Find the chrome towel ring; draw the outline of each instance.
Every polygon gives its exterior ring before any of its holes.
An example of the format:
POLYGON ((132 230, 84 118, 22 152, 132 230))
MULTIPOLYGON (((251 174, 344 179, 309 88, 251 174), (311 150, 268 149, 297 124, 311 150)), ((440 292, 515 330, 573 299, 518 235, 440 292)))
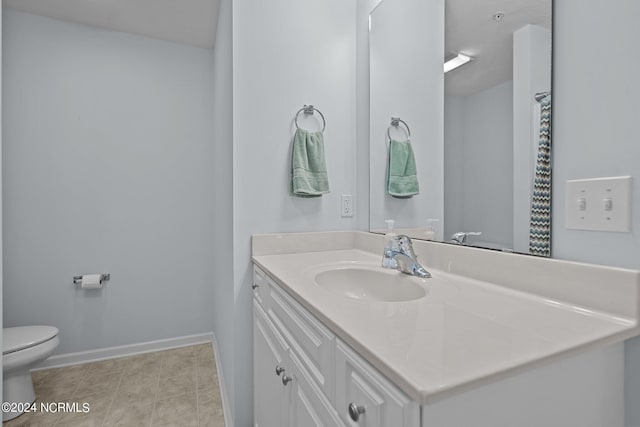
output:
POLYGON ((296 128, 299 128, 298 122, 297 120, 300 113, 303 112, 308 115, 313 115, 315 110, 316 111, 317 111, 321 117, 323 122, 322 131, 323 133, 326 127, 326 121, 324 116, 321 111, 312 105, 305 105, 300 109, 298 110, 295 116, 295 122, 296 128))
POLYGON ((391 120, 390 125, 387 131, 388 136, 389 140, 391 140, 390 131, 391 127, 397 127, 402 123, 406 129, 407 131, 408 138, 406 139, 410 140, 411 134, 410 129, 406 122, 400 118, 398 117, 391 117, 391 120))

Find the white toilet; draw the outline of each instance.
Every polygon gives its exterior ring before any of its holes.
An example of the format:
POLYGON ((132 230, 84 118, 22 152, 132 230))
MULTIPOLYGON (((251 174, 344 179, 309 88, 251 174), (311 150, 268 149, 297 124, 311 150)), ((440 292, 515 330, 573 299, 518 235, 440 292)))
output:
MULTIPOLYGON (((3 370, 3 402, 20 403, 33 402, 35 399, 30 370, 36 364, 44 360, 51 355, 59 343, 58 329, 51 326, 25 326, 21 327, 4 328, 2 344, 3 350, 2 358, 3 370)), ((23 412, 3 412, 3 422, 18 416, 23 412)))

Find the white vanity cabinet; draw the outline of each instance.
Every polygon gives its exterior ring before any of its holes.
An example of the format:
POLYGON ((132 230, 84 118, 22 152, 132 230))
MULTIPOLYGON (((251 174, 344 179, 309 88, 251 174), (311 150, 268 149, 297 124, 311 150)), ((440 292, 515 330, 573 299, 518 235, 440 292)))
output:
POLYGON ((304 311, 269 279, 256 268, 254 279, 254 425, 263 427, 344 426, 329 399, 333 396, 333 351, 335 336, 304 311))
POLYGON ((625 377, 624 340, 640 334, 640 271, 626 270, 424 242, 414 242, 414 249, 424 259, 429 259, 432 278, 418 284, 428 290, 424 296, 410 300, 358 297, 359 285, 391 287, 394 295, 401 293, 398 283, 417 285, 414 278, 380 268, 380 253, 385 237, 363 232, 326 232, 255 235, 252 239, 252 259, 254 263, 255 361, 255 424, 270 427, 318 425, 350 427, 541 427, 624 427, 625 377), (281 363, 291 381, 285 386, 274 370, 281 363))
POLYGON ((263 271, 256 267, 254 271, 254 409, 255 425, 263 427, 345 426, 376 426, 419 427, 419 405, 411 400, 360 357, 268 277, 263 271))

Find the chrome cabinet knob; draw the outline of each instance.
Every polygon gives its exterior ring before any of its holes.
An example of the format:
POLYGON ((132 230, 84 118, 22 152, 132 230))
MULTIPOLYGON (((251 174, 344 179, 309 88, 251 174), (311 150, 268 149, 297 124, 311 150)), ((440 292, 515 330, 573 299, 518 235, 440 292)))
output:
POLYGON ((283 375, 282 380, 283 385, 285 386, 290 382, 294 379, 293 378, 287 375, 283 375))
POLYGON ((353 421, 357 422, 359 419, 360 415, 365 413, 365 407, 363 406, 359 406, 352 402, 352 403, 349 404, 348 409, 350 417, 353 421))
POLYGON ((278 364, 275 368, 275 372, 277 376, 280 376, 284 371, 285 373, 285 368, 284 368, 279 365, 278 364))

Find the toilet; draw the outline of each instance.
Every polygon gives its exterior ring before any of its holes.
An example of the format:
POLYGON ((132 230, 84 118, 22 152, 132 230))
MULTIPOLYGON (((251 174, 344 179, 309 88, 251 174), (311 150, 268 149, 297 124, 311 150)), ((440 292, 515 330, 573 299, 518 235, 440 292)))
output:
MULTIPOLYGON (((2 351, 3 377, 3 401, 11 403, 23 403, 35 401, 35 394, 33 388, 30 370, 33 366, 50 356, 59 343, 58 328, 50 326, 22 326, 3 329, 2 351)), ((3 412, 3 422, 19 416, 22 412, 3 412)))

